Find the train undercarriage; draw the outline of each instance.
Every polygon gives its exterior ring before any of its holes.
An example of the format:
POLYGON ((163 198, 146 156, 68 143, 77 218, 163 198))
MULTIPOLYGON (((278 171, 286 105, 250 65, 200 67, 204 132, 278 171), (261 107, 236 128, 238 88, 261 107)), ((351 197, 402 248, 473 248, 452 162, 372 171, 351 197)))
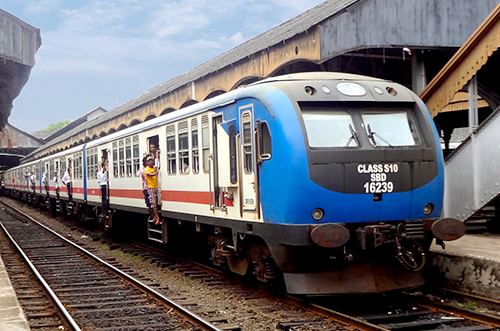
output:
MULTIPOLYGON (((287 293, 313 295, 325 295, 351 293, 375 293, 417 287, 425 283, 420 271, 426 266, 426 254, 437 231, 450 232, 459 237, 465 229, 455 229, 456 223, 446 224, 445 229, 435 230, 436 219, 426 220, 342 225, 334 224, 289 226, 285 225, 256 223, 197 217, 197 222, 192 221, 192 215, 172 214, 163 212, 164 220, 159 226, 148 220, 148 236, 150 240, 167 244, 189 254, 196 255, 218 267, 240 275, 251 277, 262 283, 271 284, 286 284, 287 293)), ((65 214, 83 221, 93 221, 101 224, 104 229, 112 230, 128 217, 122 214, 113 221, 114 211, 112 207, 108 215, 100 215, 100 206, 24 192, 10 191, 11 196, 31 205, 40 207, 57 214, 65 214)), ((143 227, 145 222, 126 222, 127 226, 143 227)), ((145 220, 148 216, 141 214, 130 218, 145 220)), ((437 238, 436 243, 443 244, 443 239, 450 240, 437 232, 442 238, 437 238)))

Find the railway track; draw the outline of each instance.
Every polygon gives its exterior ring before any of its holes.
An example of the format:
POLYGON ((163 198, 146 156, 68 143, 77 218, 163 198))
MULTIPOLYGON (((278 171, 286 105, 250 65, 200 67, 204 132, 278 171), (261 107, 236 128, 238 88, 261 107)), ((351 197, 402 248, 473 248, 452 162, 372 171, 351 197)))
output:
POLYGON ((34 271, 41 283, 46 283, 48 292, 54 294, 52 298, 60 310, 59 314, 65 316, 73 330, 167 330, 171 329, 196 330, 222 330, 210 322, 194 314, 182 306, 169 299, 141 281, 133 277, 109 263, 101 259, 25 215, 22 216, 0 211, 2 229, 25 258, 26 261, 32 261, 34 271))
POLYGON ((364 298, 360 300, 355 297, 344 303, 344 308, 338 308, 338 303, 330 304, 323 302, 318 305, 322 307, 328 306, 342 311, 346 314, 366 321, 388 330, 437 330, 470 331, 500 330, 500 316, 497 309, 497 314, 483 312, 459 307, 447 303, 437 297, 411 294, 401 292, 380 296, 373 296, 364 298))
POLYGON ((70 330, 72 329, 64 318, 62 313, 42 284, 19 253, 3 231, 0 231, 0 245, 1 257, 16 293, 18 299, 21 306, 24 311, 31 329, 42 331, 63 328, 70 330))
MULTIPOLYGON (((126 253, 146 259, 155 264, 160 268, 166 268, 177 271, 187 277, 199 280, 209 286, 220 288, 233 288, 237 296, 244 300, 251 300, 273 295, 263 288, 235 288, 235 278, 203 265, 170 255, 157 249, 136 242, 124 244, 114 244, 114 248, 126 253)), ((279 300, 292 306, 292 311, 303 309, 311 312, 314 317, 305 319, 300 318, 291 320, 290 318, 276 324, 276 328, 282 330, 369 330, 384 331, 384 329, 358 319, 332 311, 325 310, 311 305, 291 297, 276 297, 271 300, 279 300)), ((73 308, 89 309, 85 302, 71 304, 65 303, 66 307, 73 308)), ((69 276, 68 280, 70 292, 78 289, 71 283, 78 277, 69 276)), ((220 330, 240 330, 239 326, 229 325, 222 325, 220 330)), ((66 259, 67 253, 58 252, 51 255, 58 256, 59 262, 66 259)), ((7 207, 16 211, 11 213, 14 217, 16 213, 21 213, 23 218, 29 217, 12 206, 7 207)), ((85 291, 92 299, 91 290, 87 289, 85 291)), ((65 298, 70 298, 71 294, 66 290, 65 298)), ((75 270, 71 269, 69 274, 74 275, 75 270)), ((291 315, 288 310, 282 315, 291 315)), ((105 330, 111 330, 110 326, 106 326, 105 330)), ((215 316, 214 320, 223 321, 215 316)), ((18 226, 17 216, 14 222, 18 226)), ((44 253, 39 253, 37 257, 41 257, 44 253)), ((132 269, 124 271, 134 273, 132 269)), ((55 265, 49 272, 54 272, 55 265)), ((79 265, 80 271, 85 269, 79 265)), ((103 286, 99 281, 96 285, 103 286)), ((49 248, 54 249, 53 243, 49 248)), ((4 218, 1 211, 0 218, 4 218)), ((85 281, 81 285, 90 283, 85 281)), ((129 302, 133 304, 140 304, 135 302, 129 302)), ((99 233, 94 234, 99 237, 99 233)), ((129 300, 132 295, 128 295, 129 300)), ((178 297, 175 299, 183 299, 178 297)))
MULTIPOLYGON (((233 290, 244 300, 250 300, 255 298, 276 296, 275 299, 308 311, 317 316, 317 318, 307 319, 289 319, 277 323, 276 328, 282 330, 406 330, 434 329, 445 330, 468 331, 494 330, 500 328, 500 321, 498 317, 467 310, 460 310, 455 307, 436 302, 428 302, 420 297, 401 295, 391 298, 401 308, 395 308, 394 304, 383 313, 359 313, 350 311, 341 314, 342 309, 330 309, 328 304, 320 303, 315 303, 311 300, 306 301, 291 297, 285 297, 273 294, 266 290, 253 288, 244 290, 239 289, 233 290)), ((139 243, 130 242, 121 244, 111 244, 111 249, 118 249, 125 253, 131 254, 154 264, 159 268, 167 268, 178 272, 189 278, 195 279, 215 288, 233 288, 237 280, 209 267, 170 255, 161 250, 139 243)), ((91 232, 99 239, 101 234, 91 232)), ((343 300, 335 297, 334 301, 343 300)), ((377 301, 372 305, 377 308, 377 301)), ((233 330, 239 330, 236 326, 233 330)))

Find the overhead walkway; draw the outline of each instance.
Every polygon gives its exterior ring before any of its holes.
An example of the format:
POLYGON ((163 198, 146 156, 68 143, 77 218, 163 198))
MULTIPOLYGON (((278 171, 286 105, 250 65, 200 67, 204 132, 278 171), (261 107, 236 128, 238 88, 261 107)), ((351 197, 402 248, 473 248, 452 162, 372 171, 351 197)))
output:
MULTIPOLYGON (((422 92, 421 97, 427 105, 432 115, 435 116, 443 110, 453 98, 457 92, 464 91, 468 92, 469 96, 468 126, 470 135, 463 143, 446 158, 445 183, 444 217, 452 217, 464 221, 479 217, 495 218, 499 215, 497 206, 500 193, 500 88, 498 82, 498 74, 500 67, 500 55, 497 51, 500 46, 500 4, 494 10, 422 92), (478 94, 487 101, 493 112, 481 123, 478 108, 478 94)), ((448 117, 448 122, 452 122, 451 117, 448 117)), ((450 123, 444 122, 445 126, 450 123)))

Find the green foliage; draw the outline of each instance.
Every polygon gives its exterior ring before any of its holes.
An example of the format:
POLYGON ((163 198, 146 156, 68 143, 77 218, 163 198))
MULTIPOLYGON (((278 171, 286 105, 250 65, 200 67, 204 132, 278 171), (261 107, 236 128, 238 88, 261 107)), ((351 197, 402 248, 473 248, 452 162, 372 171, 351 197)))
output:
POLYGON ((477 309, 478 307, 478 303, 474 301, 467 301, 465 304, 466 308, 473 310, 477 309))
POLYGON ((59 122, 51 124, 46 128, 40 131, 58 131, 62 129, 66 126, 71 123, 72 120, 70 119, 66 119, 59 122))

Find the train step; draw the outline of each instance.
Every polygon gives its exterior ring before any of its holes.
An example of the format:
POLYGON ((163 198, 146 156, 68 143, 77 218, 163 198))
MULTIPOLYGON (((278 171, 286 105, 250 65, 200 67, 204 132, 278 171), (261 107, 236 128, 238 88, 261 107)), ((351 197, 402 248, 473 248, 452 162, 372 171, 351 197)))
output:
POLYGON ((148 239, 154 241, 162 243, 166 243, 168 242, 167 231, 167 222, 163 222, 159 224, 155 224, 153 220, 149 218, 148 221, 148 239))
POLYGON ((55 204, 55 209, 57 212, 61 212, 62 210, 62 202, 59 200, 57 200, 55 204))

